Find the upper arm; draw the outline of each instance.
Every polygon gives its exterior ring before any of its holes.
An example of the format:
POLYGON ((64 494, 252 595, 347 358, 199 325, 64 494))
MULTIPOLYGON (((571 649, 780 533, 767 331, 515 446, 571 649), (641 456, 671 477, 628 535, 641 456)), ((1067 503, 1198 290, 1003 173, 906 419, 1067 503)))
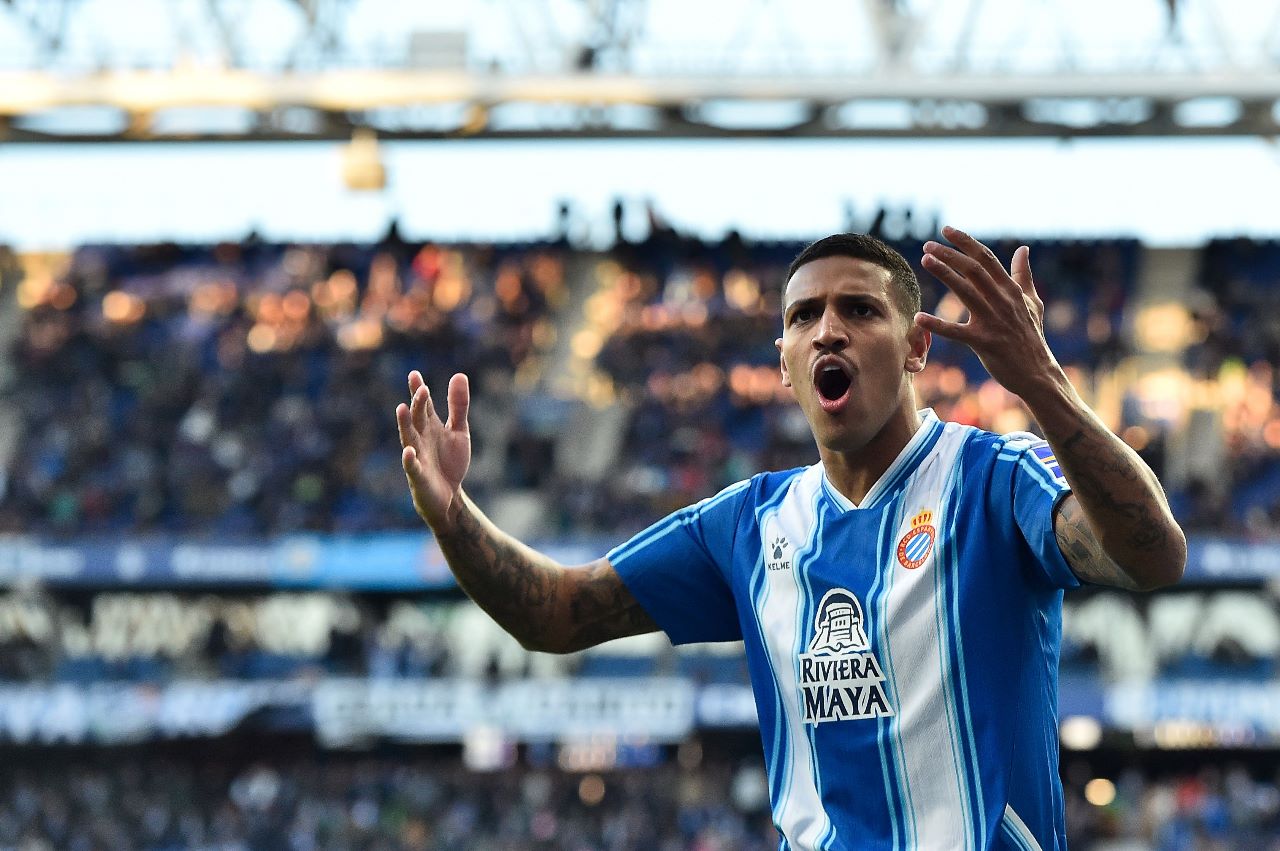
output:
POLYGON ((602 558, 585 566, 567 570, 564 577, 563 636, 562 652, 574 652, 614 639, 656 631, 659 627, 641 606, 607 558, 602 558))
POLYGON ((730 487, 715 496, 666 517, 607 554, 607 563, 641 608, 674 644, 697 642, 741 640, 742 633, 730 576, 739 519, 748 499, 749 480, 730 487))
POLYGON ((1082 507, 1074 494, 1067 494, 1059 503, 1054 515, 1053 528, 1058 547, 1074 574, 1081 580, 1088 583, 1139 591, 1139 584, 1112 559, 1108 556, 1089 523, 1082 507))
POLYGON ((1047 444, 1031 435, 1008 435, 1000 447, 988 493, 993 512, 1012 525, 1012 534, 1022 537, 1029 551, 1022 561, 1027 577, 1034 585, 1065 589, 1079 587, 1080 578, 1066 558, 1056 533, 1057 518, 1063 505, 1072 498, 1069 487, 1052 457, 1043 451, 1047 444))

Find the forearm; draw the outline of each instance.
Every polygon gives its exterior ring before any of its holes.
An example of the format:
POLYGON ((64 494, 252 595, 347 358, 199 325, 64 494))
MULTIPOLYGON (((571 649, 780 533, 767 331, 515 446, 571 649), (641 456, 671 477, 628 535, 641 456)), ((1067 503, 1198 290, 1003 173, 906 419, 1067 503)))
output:
POLYGON ((1055 523, 1060 545, 1073 567, 1088 563, 1098 573, 1088 578, 1141 590, 1171 584, 1181 577, 1186 557, 1186 539, 1173 517, 1159 480, 1136 452, 1111 432, 1084 402, 1059 369, 1041 391, 1023 397, 1049 443, 1082 512, 1092 535, 1073 534, 1073 522, 1055 523))
POLYGON ((462 503, 448 528, 433 528, 433 533, 446 561, 462 590, 501 626, 529 649, 541 649, 553 646, 561 591, 567 569, 550 558, 535 551, 499 529, 463 494, 462 503))
POLYGON ((497 528, 464 493, 461 504, 448 529, 433 529, 445 559, 463 591, 528 650, 565 653, 580 650, 614 638, 654 631, 657 627, 629 593, 607 559, 571 569, 538 552, 497 528))

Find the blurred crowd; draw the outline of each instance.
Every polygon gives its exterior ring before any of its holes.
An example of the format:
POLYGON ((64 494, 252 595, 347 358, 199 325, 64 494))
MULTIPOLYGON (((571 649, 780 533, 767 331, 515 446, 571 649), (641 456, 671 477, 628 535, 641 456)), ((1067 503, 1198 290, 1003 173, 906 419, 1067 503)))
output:
MULTIPOLYGON (((536 496, 541 534, 625 533, 760 470, 811 463, 817 456, 807 424, 778 375, 776 350, 784 271, 803 244, 751 242, 734 233, 714 243, 686 237, 655 220, 648 237, 593 255, 562 242, 505 246, 408 244, 394 235, 375 246, 276 246, 253 241, 215 246, 86 247, 75 252, 67 268, 27 274, 16 290, 21 319, 9 360, 18 378, 3 393, 20 420, 17 446, 0 468, 0 531, 72 535, 165 532, 226 537, 418 527, 404 488, 391 410, 405 396, 404 373, 420 367, 439 398, 450 374, 465 370, 472 378, 475 459, 469 485, 480 500, 515 491, 536 496)), ((1280 272, 1280 243, 1216 240, 1198 253, 1194 290, 1165 316, 1134 303, 1143 248, 1133 240, 1035 240, 1033 256, 1050 344, 1086 399, 1165 479, 1176 514, 1191 529, 1266 536, 1280 525, 1280 406, 1276 402, 1280 330, 1273 309, 1280 272), (1134 340, 1146 334, 1172 353, 1160 370, 1134 340)), ((971 351, 936 339, 929 366, 915 381, 919 399, 942 417, 1002 432, 1035 428, 1022 404, 988 377, 971 351)), ((953 320, 964 311, 955 298, 922 272, 924 307, 953 320)), ((920 235, 889 234, 912 263, 920 258, 920 235)), ((999 239, 992 247, 1006 259, 1018 243, 999 239)))
POLYGON ((0 530, 76 534, 165 531, 226 536, 313 530, 343 532, 411 525, 392 411, 408 394, 404 376, 421 368, 431 387, 442 387, 454 371, 468 372, 477 387, 507 394, 533 358, 564 286, 562 252, 551 245, 512 248, 408 246, 398 242, 373 247, 230 244, 211 247, 154 246, 83 248, 57 277, 29 277, 17 288, 24 321, 12 355, 19 377, 7 394, 21 415, 22 439, 8 466, 0 507, 0 530))
POLYGON ((1102 851, 1272 851, 1280 847, 1280 793, 1275 776, 1259 777, 1239 766, 1224 766, 1214 763, 1194 772, 1152 779, 1135 769, 1124 771, 1117 779, 1089 778, 1087 773, 1065 782, 1069 847, 1102 851))
POLYGON ((1196 395, 1209 395, 1222 414, 1188 440, 1186 450, 1207 455, 1207 462, 1197 467, 1175 505, 1187 526, 1201 530, 1222 530, 1253 535, 1273 535, 1280 526, 1280 372, 1280 285, 1280 242, 1243 239, 1214 239, 1199 253, 1196 286, 1188 305, 1190 324, 1182 360, 1196 395))
MULTIPOLYGON (((492 773, 465 771, 454 757, 359 758, 336 755, 280 758, 269 764, 127 756, 104 752, 88 760, 58 756, 41 764, 21 762, 0 774, 0 848, 30 851, 444 851, 774 851, 778 842, 768 814, 767 784, 755 757, 736 763, 668 764, 603 773, 568 772, 549 767, 520 767, 492 773)), ((1242 768, 1211 765, 1197 771, 1150 777, 1131 769, 1114 780, 1086 775, 1065 780, 1069 847, 1083 851, 1269 851, 1280 848, 1280 796, 1273 778, 1261 779, 1242 768)))
POLYGON ((778 837, 769 819, 761 769, 708 768, 686 774, 670 766, 619 773, 578 775, 538 769, 468 774, 452 764, 381 759, 283 760, 236 769, 214 762, 112 760, 108 754, 87 765, 53 765, 7 770, 0 776, 0 848, 20 851, 498 851, 775 851, 778 837))

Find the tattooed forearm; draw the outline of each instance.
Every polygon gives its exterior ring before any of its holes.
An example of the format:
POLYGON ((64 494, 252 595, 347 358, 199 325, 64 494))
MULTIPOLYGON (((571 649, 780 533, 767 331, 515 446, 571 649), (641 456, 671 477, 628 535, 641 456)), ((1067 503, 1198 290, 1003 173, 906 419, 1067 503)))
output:
POLYGON ((487 523, 475 511, 465 509, 460 512, 454 527, 449 533, 437 536, 437 541, 461 588, 497 622, 526 646, 543 644, 549 637, 552 607, 561 578, 561 570, 548 559, 532 552, 522 552, 516 542, 487 523))
POLYGON ((1090 435, 1082 428, 1063 444, 1062 452, 1056 456, 1077 496, 1098 513, 1124 519, 1121 543, 1136 556, 1167 550, 1173 530, 1161 515, 1168 510, 1163 491, 1154 475, 1134 452, 1108 432, 1104 436, 1090 435))
POLYGON ((1063 377, 1063 384, 1045 396, 1026 401, 1039 422, 1074 495, 1062 501, 1054 526, 1059 547, 1075 572, 1088 582, 1144 590, 1173 582, 1181 576, 1186 556, 1185 537, 1171 515, 1162 487, 1151 470, 1134 451, 1113 434, 1081 400, 1063 377))
POLYGON ((581 569, 567 568, 530 548, 498 529, 467 499, 451 530, 437 533, 437 541, 462 590, 526 648, 554 652, 571 652, 614 638, 651 631, 657 629, 605 559, 581 569))

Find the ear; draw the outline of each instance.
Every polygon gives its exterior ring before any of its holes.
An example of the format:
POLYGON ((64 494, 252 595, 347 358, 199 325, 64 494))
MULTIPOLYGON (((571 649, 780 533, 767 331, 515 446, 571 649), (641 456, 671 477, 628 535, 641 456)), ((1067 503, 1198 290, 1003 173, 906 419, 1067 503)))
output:
POLYGON ((908 332, 907 338, 910 348, 904 367, 908 373, 917 374, 923 371, 932 339, 932 334, 917 323, 913 322, 908 332))
POLYGON ((788 387, 792 386, 788 368, 784 357, 782 357, 782 350, 783 342, 781 338, 775 339, 775 346, 779 353, 782 382, 783 386, 788 387))

